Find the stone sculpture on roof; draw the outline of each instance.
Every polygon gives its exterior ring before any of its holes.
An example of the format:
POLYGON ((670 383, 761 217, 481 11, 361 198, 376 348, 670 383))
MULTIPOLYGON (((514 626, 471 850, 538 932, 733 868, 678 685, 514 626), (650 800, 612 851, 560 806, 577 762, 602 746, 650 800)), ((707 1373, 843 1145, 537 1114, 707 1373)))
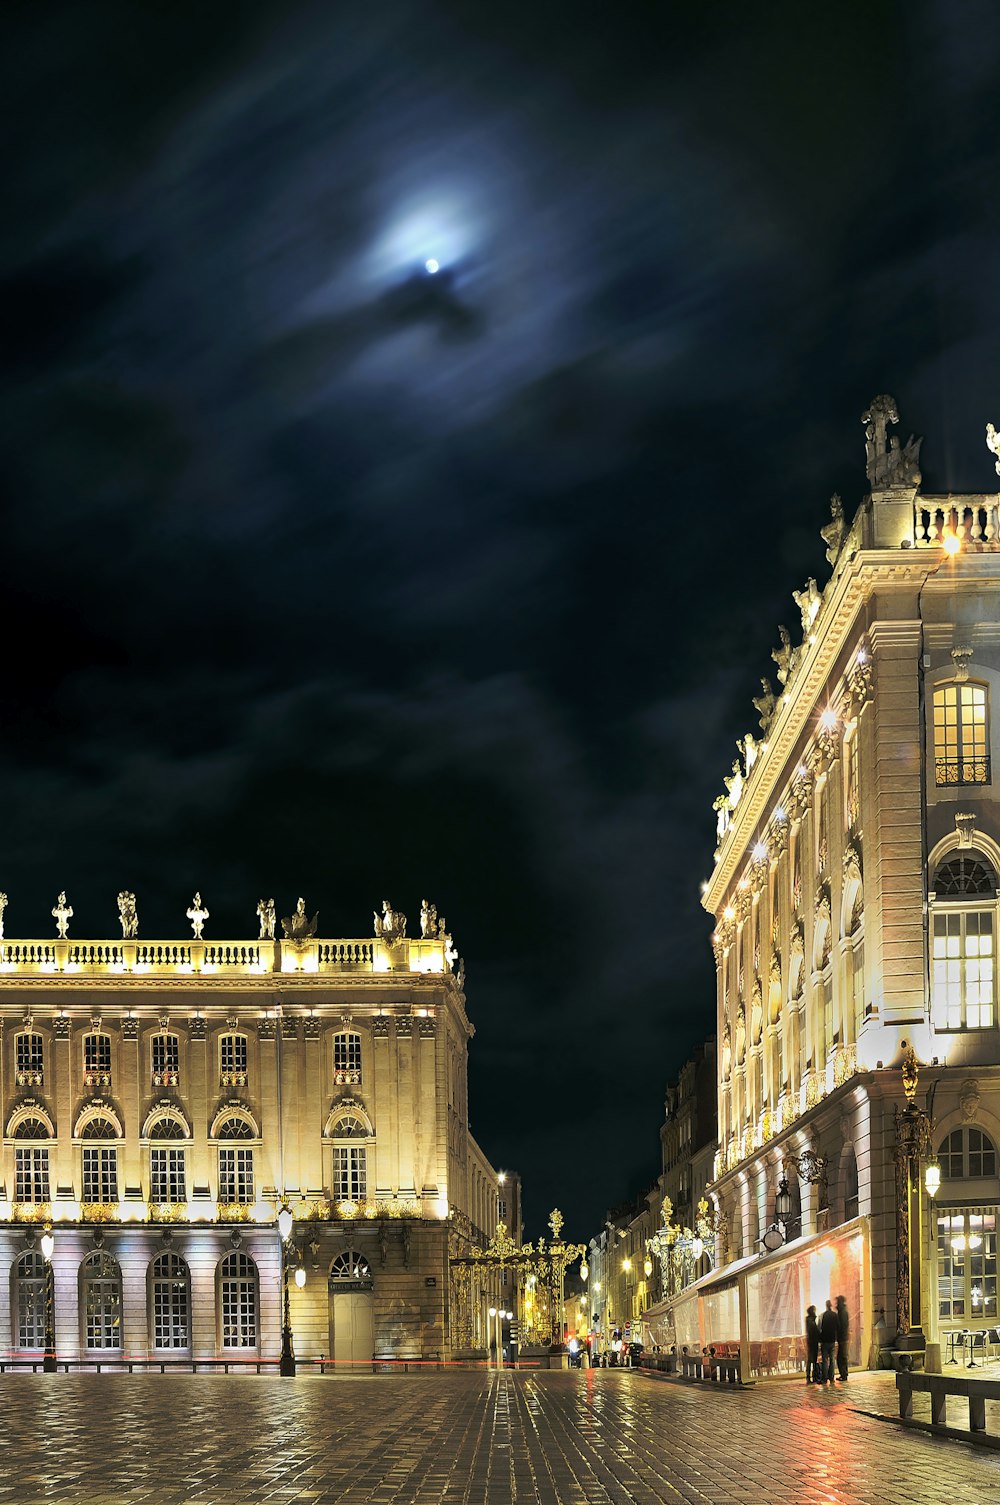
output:
POLYGON ((888 436, 888 426, 897 424, 899 420, 895 399, 885 393, 873 399, 861 420, 865 424, 867 473, 872 489, 919 486, 921 479, 919 467, 919 453, 922 441, 911 434, 905 447, 901 447, 898 435, 888 436))
POLYGON ((135 939, 138 934, 138 923, 136 899, 135 894, 129 891, 120 891, 117 898, 120 922, 122 927, 122 934, 124 939, 135 939))
POLYGON ((299 897, 293 915, 282 918, 282 924, 285 940, 300 940, 310 938, 316 934, 318 923, 318 910, 311 918, 307 915, 304 897, 299 897))
POLYGON ((68 923, 73 914, 73 908, 67 904, 66 891, 61 891, 58 896, 57 901, 51 912, 57 923, 57 934, 60 939, 66 939, 68 932, 68 923))

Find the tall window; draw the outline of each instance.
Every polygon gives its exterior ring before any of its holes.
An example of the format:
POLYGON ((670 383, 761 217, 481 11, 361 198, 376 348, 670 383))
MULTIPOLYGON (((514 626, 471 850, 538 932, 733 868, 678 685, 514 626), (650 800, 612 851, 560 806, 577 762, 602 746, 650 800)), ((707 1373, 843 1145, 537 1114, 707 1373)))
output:
POLYGON ((158 1256, 149 1266, 149 1291, 152 1344, 154 1349, 181 1349, 189 1347, 189 1273, 187 1264, 178 1254, 168 1251, 158 1256))
POLYGON ((222 1037, 220 1043, 220 1084, 225 1087, 240 1086, 246 1085, 248 1066, 247 1036, 231 1034, 222 1037))
POLYGON ((366 1144, 356 1142, 368 1140, 368 1127, 357 1114, 344 1113, 333 1126, 334 1147, 333 1154, 333 1198, 335 1202, 346 1201, 356 1202, 363 1201, 367 1194, 367 1163, 366 1144))
POLYGON ((154 1036, 152 1040, 152 1081, 154 1086, 177 1086, 179 1078, 179 1043, 177 1034, 162 1033, 154 1036))
POLYGON ((15 1054, 16 1081, 18 1086, 44 1086, 43 1057, 43 1038, 39 1033, 26 1032, 16 1035, 15 1054))
POLYGON ((856 726, 846 745, 846 818, 848 827, 853 830, 859 824, 860 815, 860 728, 856 726))
POLYGON ((84 1080, 87 1087, 111 1087, 111 1041, 109 1035, 101 1033, 93 1033, 85 1036, 83 1044, 84 1060, 84 1080))
POLYGON ((257 1271, 253 1260, 241 1251, 233 1251, 219 1265, 219 1307, 221 1326, 221 1344, 223 1348, 247 1349, 257 1347, 257 1271))
POLYGON ((855 937, 848 961, 850 972, 851 1004, 853 1029, 853 1037, 857 1041, 865 1016, 866 1004, 865 993, 864 940, 863 933, 855 937))
POLYGON ((15 1202, 32 1204, 47 1203, 50 1199, 49 1176, 49 1146, 24 1141, 49 1140, 48 1126, 39 1118, 33 1116, 23 1119, 15 1130, 15 1202))
MULTIPOLYGON (((82 1201, 86 1204, 109 1204, 118 1202, 117 1161, 117 1145, 104 1143, 85 1143, 82 1152, 82 1201)), ((86 1141, 108 1141, 117 1139, 116 1127, 109 1118, 99 1117, 91 1120, 84 1126, 82 1138, 86 1141)))
MULTIPOLYGON (((160 1204, 180 1203, 186 1201, 185 1149, 179 1144, 170 1146, 155 1144, 150 1147, 150 1202, 160 1204)), ((153 1122, 149 1132, 150 1139, 155 1141, 168 1140, 183 1140, 185 1136, 181 1126, 175 1119, 165 1116, 153 1122)))
MULTIPOLYGON (((219 1176, 218 1202, 225 1204, 250 1203, 254 1201, 254 1151, 250 1145, 220 1144, 218 1152, 219 1176)), ((217 1137, 221 1140, 235 1141, 254 1139, 254 1131, 250 1124, 243 1118, 233 1114, 220 1125, 217 1137)))
POLYGON ((967 682, 946 685, 934 691, 933 704, 936 782, 938 786, 988 784, 991 779, 989 744, 988 700, 985 686, 967 682))
POLYGON ((954 1209, 938 1215, 938 1286, 939 1314, 942 1320, 977 1323, 997 1318, 997 1208, 954 1209))
POLYGON ((14 1343, 17 1348, 43 1350, 45 1345, 45 1293, 46 1273, 44 1259, 38 1250, 30 1250, 18 1257, 12 1268, 12 1313, 14 1320, 14 1343))
POLYGON ((932 946, 932 986, 935 1027, 942 1030, 990 1028, 995 1022, 996 977, 995 953, 996 875, 983 857, 964 853, 942 864, 935 877, 932 946))
POLYGON ((336 1084, 360 1085, 362 1079, 361 1070, 362 1061, 361 1052, 361 1037, 358 1033, 345 1032, 334 1035, 334 1080, 336 1084))
POLYGON ((94 1350, 118 1349, 122 1347, 121 1330, 122 1289, 120 1266, 115 1258, 105 1250, 97 1250, 85 1257, 80 1270, 80 1309, 83 1317, 85 1347, 94 1350))

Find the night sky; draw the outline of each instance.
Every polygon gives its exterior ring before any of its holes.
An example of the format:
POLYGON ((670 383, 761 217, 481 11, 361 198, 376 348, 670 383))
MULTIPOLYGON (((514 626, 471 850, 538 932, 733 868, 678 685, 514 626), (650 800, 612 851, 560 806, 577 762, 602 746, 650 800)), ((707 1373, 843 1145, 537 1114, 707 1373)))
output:
POLYGON ((473 1130, 495 1163, 524 1173, 529 1237, 558 1202, 575 1238, 656 1177, 664 1085, 714 1023, 714 969, 698 885, 711 869, 715 797, 746 729, 779 622, 798 623, 791 590, 828 573, 819 536, 835 489, 851 513, 865 490, 862 410, 877 391, 897 396, 903 434, 922 432, 925 490, 996 488, 983 426, 1000 422, 1000 26, 986 0, 929 3, 496 5, 72 4, 8 7, 0 66, 6 118, 2 256, 0 867, 8 936, 50 936, 56 891, 68 889, 80 938, 116 935, 118 889, 137 891, 141 937, 181 937, 195 887, 211 909, 207 936, 255 936, 257 898, 274 893, 281 914, 303 893, 325 936, 366 937, 384 896, 417 923, 424 895, 445 914, 468 966, 473 1130))

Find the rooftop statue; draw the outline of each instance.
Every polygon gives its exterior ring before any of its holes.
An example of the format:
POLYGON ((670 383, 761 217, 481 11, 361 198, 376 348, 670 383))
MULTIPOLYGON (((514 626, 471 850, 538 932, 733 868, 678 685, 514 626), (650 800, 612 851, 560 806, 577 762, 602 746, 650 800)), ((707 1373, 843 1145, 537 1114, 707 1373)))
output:
POLYGON ((423 899, 421 905, 420 921, 422 938, 436 938, 438 934, 438 919, 436 906, 423 899))
POLYGON ((393 945, 405 938, 407 921, 404 913, 392 909, 391 902, 387 898, 382 905, 382 914, 374 913, 374 928, 375 936, 380 939, 387 945, 393 945))
POLYGON ((744 760, 745 777, 749 777, 750 773, 756 762, 760 752, 760 748, 752 733, 748 732, 745 736, 737 741, 737 747, 744 760))
POLYGON ((783 625, 779 625, 780 646, 772 651, 771 656, 777 666, 777 675, 780 685, 785 686, 794 668, 798 658, 798 649, 793 648, 788 630, 783 625))
POLYGON ((846 522, 842 500, 836 492, 830 497, 831 522, 820 530, 820 535, 826 546, 827 562, 834 566, 840 554, 846 529, 846 522))
POLYGON ((762 677, 760 681, 763 693, 760 697, 754 698, 752 702, 759 715, 759 723, 762 730, 766 733, 773 717, 777 701, 769 679, 762 677))
POLYGON ((260 922, 259 938, 273 940, 275 936, 276 920, 276 909, 274 897, 266 900, 262 898, 258 903, 256 912, 260 922))
POLYGON ((202 904, 200 891, 195 894, 192 905, 186 911, 186 916, 191 922, 195 940, 201 940, 204 922, 209 918, 209 911, 202 904))
POLYGON ((819 589, 815 578, 809 577, 803 590, 791 592, 793 599, 800 610, 803 634, 808 637, 822 605, 823 597, 822 593, 819 589))
POLYGON ((995 468, 998 475, 1000 475, 1000 432, 997 431, 992 423, 988 423, 986 429, 986 441, 989 449, 995 457, 995 468))
POLYGON ((285 940, 300 940, 315 936, 318 924, 318 911, 310 919, 307 914, 304 898, 299 897, 294 914, 281 920, 285 940))
POLYGON ((731 809, 735 809, 741 796, 743 784, 743 775, 738 761, 733 761, 731 775, 725 776, 723 781, 728 791, 728 800, 731 809))
POLYGON ((3 922, 4 912, 8 904, 8 895, 4 892, 0 892, 0 939, 2 939, 4 934, 4 929, 3 922))
POLYGON ((60 939, 66 939, 68 932, 68 923, 73 914, 73 908, 67 904, 67 897, 65 891, 61 891, 58 896, 57 901, 51 912, 57 923, 57 934, 60 939))
POLYGON ((120 891, 117 898, 121 926, 124 939, 135 939, 138 934, 138 922, 136 900, 134 893, 127 891, 120 891))
POLYGON ((922 439, 910 435, 906 446, 901 448, 898 436, 887 437, 888 426, 898 424, 898 412, 894 398, 886 394, 875 397, 861 419, 865 425, 867 474, 872 489, 913 486, 920 485, 919 455, 922 439))

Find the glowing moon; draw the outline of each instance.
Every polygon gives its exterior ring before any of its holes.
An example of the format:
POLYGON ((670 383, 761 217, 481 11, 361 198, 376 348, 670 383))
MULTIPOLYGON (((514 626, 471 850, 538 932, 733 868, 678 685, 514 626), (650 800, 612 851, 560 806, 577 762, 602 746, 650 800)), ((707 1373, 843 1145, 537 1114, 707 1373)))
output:
POLYGON ((438 272, 440 263, 434 258, 428 258, 425 262, 426 271, 430 274, 434 274, 438 272))

